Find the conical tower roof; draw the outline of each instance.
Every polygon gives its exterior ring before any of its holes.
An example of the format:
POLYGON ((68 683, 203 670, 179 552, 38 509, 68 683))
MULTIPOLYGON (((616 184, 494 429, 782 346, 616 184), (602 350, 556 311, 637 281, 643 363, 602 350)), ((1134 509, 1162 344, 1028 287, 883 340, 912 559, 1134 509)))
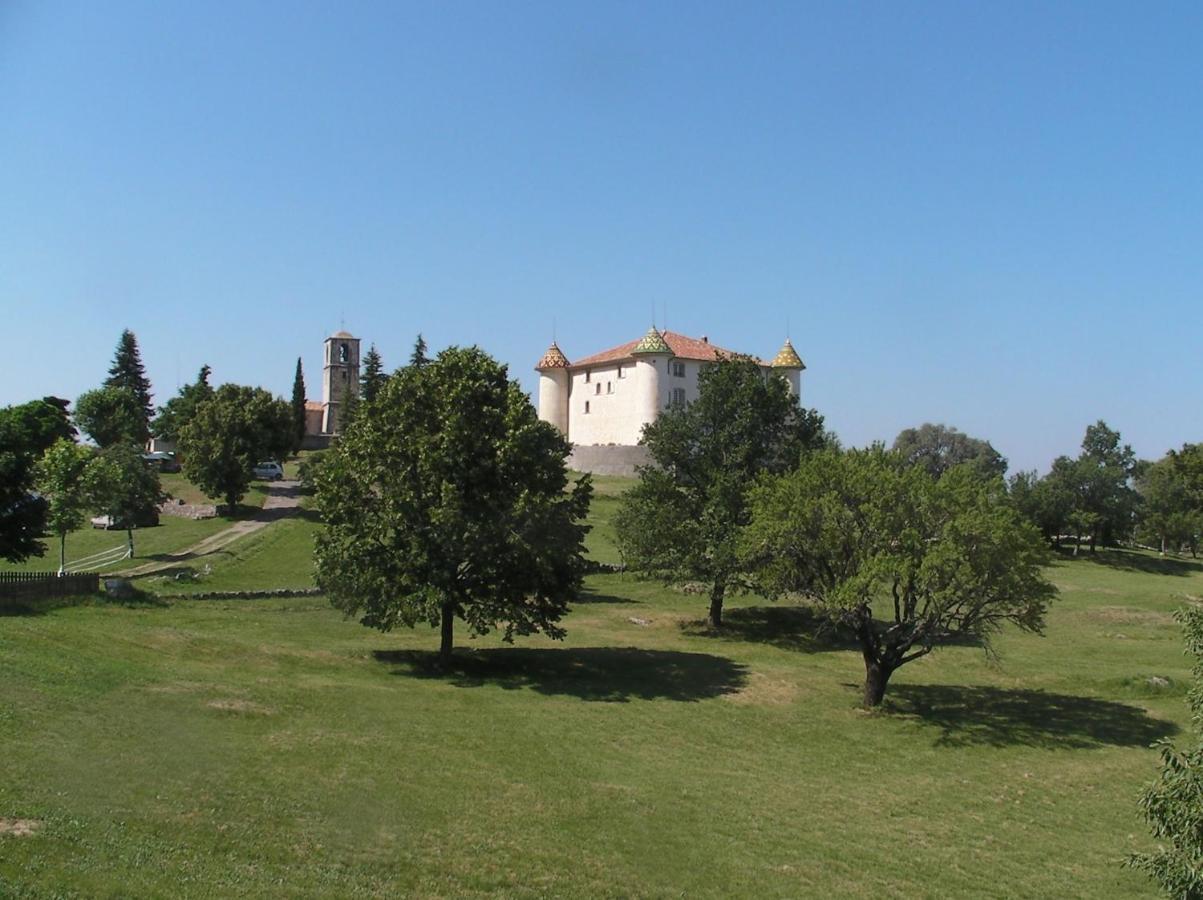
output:
POLYGON ((672 354, 671 349, 661 333, 653 325, 631 351, 631 355, 650 354, 672 354))
POLYGON ((538 371, 542 371, 569 367, 569 361, 557 345, 554 341, 534 368, 538 371))
POLYGON ((791 341, 787 338, 784 344, 771 363, 772 368, 794 369, 803 370, 806 368, 803 362, 792 345, 791 341))

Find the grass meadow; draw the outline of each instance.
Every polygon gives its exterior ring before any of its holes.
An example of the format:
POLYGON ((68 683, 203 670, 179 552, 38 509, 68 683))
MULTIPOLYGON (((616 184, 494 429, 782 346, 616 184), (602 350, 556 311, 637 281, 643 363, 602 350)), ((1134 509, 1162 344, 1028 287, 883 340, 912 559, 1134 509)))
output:
MULTIPOLYGON (((566 621, 567 640, 525 639, 513 646, 456 632, 460 659, 450 675, 430 667, 438 636, 429 628, 381 634, 342 617, 321 597, 252 601, 152 600, 128 606, 100 601, 0 619, 0 821, 27 822, 27 836, 0 835, 0 896, 592 896, 1155 896, 1150 881, 1118 865, 1126 854, 1152 844, 1135 802, 1158 768, 1152 743, 1189 727, 1183 697, 1189 673, 1172 610, 1203 595, 1203 565, 1138 553, 1111 551, 1055 563, 1050 575, 1062 590, 1043 637, 1006 632, 994 661, 973 645, 946 648, 898 671, 881 713, 859 710, 860 656, 838 636, 818 636, 806 608, 735 597, 721 635, 703 627, 704 598, 620 574, 594 576, 566 621)), ((308 585, 313 522, 282 521, 230 547, 195 588, 217 590, 308 585)), ((612 562, 610 523, 621 481, 599 479, 590 552, 612 562)))

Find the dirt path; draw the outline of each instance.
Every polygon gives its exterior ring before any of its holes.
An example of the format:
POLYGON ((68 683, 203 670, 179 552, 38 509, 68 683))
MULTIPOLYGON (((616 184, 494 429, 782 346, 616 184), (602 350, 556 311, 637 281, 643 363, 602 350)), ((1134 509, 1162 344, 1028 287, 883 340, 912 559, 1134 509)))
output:
POLYGON ((299 511, 300 497, 299 481, 280 481, 268 486, 268 495, 262 508, 251 518, 237 522, 188 548, 134 568, 111 574, 129 577, 145 575, 171 568, 183 562, 194 560, 219 551, 238 539, 258 531, 277 521, 296 515, 299 511))

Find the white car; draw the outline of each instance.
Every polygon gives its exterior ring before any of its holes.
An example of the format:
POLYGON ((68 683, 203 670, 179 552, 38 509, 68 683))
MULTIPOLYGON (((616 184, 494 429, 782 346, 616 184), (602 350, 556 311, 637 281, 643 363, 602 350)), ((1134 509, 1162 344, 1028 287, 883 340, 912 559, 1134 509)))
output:
POLYGON ((281 480, 285 477, 282 467, 278 462, 272 461, 259 462, 253 469, 252 474, 256 479, 269 480, 281 480))

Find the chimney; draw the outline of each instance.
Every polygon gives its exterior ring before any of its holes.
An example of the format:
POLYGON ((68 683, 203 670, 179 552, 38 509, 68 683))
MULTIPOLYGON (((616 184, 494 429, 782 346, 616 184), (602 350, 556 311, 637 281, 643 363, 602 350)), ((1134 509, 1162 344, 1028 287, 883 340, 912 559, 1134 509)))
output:
POLYGON ((701 340, 704 343, 709 343, 708 336, 704 335, 702 335, 701 340))

